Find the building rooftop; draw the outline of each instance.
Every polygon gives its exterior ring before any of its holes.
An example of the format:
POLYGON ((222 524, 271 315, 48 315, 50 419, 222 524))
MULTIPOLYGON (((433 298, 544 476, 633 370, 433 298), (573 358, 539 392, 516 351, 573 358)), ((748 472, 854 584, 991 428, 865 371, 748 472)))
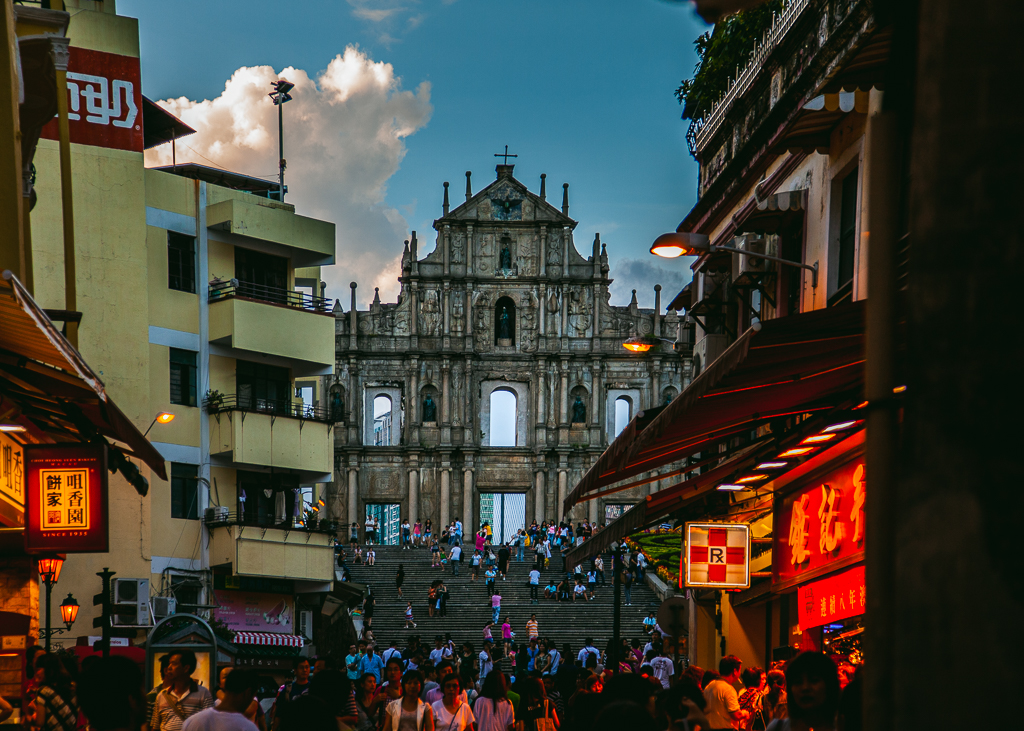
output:
MULTIPOLYGON (((193 179, 200 180, 230 189, 248 192, 261 197, 277 200, 278 183, 264 179, 193 163, 182 163, 172 166, 157 167, 153 169, 174 174, 193 179)), ((285 190, 287 194, 287 185, 285 190)))

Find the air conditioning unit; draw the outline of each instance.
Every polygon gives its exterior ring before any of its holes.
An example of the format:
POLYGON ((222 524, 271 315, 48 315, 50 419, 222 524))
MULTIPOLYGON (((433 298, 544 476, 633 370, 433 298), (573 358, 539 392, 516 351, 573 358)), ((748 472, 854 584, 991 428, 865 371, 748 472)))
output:
POLYGON ((176 599, 173 597, 154 597, 152 601, 153 616, 158 620, 166 618, 176 613, 176 599))
POLYGON ((113 601, 112 624, 116 626, 151 626, 151 619, 149 601, 149 579, 115 579, 113 589, 113 601))
POLYGON ((313 611, 298 611, 298 622, 297 624, 298 634, 302 636, 307 640, 312 640, 313 622, 313 611))
MULTIPOLYGON (((723 334, 707 334, 696 343, 693 350, 695 363, 699 363, 700 373, 705 370, 729 347, 729 339, 727 335, 723 334)), ((695 373, 695 376, 700 374, 695 373)))
MULTIPOLYGON (((766 271, 767 260, 760 258, 747 256, 743 254, 735 254, 732 261, 732 277, 734 282, 742 283, 766 271)), ((761 254, 768 254, 766 238, 748 234, 734 238, 733 247, 740 250, 761 254)))
POLYGON ((205 521, 207 525, 226 523, 229 518, 229 509, 225 506, 216 506, 206 508, 205 513, 205 521))

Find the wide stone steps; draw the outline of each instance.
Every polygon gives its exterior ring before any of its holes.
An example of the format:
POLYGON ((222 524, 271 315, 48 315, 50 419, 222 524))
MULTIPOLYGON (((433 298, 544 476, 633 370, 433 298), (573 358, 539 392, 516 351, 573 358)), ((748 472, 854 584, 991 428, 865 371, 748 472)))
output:
MULTIPOLYGON (((378 645, 385 648, 393 638, 403 648, 409 636, 418 635, 425 646, 432 647, 435 635, 450 633, 457 646, 469 641, 478 652, 482 640, 482 628, 492 615, 490 602, 482 567, 477 582, 470 581, 471 569, 467 561, 460 568, 460 576, 453 576, 449 566, 442 569, 430 566, 431 558, 426 549, 403 550, 395 546, 374 546, 377 555, 375 566, 348 564, 352 581, 370 584, 376 597, 372 628, 378 645), (427 595, 431 582, 442 578, 449 589, 446 617, 428 616, 427 595), (406 601, 412 601, 416 629, 404 629, 406 601), (403 598, 399 598, 394 583, 399 563, 404 566, 403 598)), ((518 641, 527 639, 525 624, 533 612, 537 615, 540 637, 553 639, 560 648, 567 642, 576 653, 589 636, 603 650, 612 637, 613 595, 610 555, 605 557, 607 586, 598 586, 593 602, 557 602, 543 599, 543 586, 553 577, 557 582, 563 576, 561 555, 554 551, 549 567, 541 572, 541 589, 538 604, 532 604, 527 583, 532 561, 515 562, 514 553, 507 580, 496 580, 496 589, 502 596, 501 617, 509 616, 518 641)), ((621 634, 626 638, 642 637, 642 619, 658 606, 657 596, 643 583, 638 581, 632 587, 632 606, 621 606, 621 634)), ((500 626, 492 630, 497 642, 500 635, 500 626)))

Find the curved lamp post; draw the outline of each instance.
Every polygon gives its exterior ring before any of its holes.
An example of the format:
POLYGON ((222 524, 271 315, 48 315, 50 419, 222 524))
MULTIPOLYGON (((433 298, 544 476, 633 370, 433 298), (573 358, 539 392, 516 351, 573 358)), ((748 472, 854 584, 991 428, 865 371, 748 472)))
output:
POLYGON ((46 586, 45 611, 45 627, 40 632, 46 652, 50 652, 51 636, 70 630, 77 617, 79 605, 70 592, 60 606, 62 619, 67 629, 51 628, 50 616, 51 606, 52 587, 58 580, 64 561, 64 556, 60 554, 41 557, 37 561, 37 566, 40 577, 46 586))
POLYGON ((677 258, 683 256, 693 256, 721 251, 736 253, 755 258, 759 258, 806 269, 812 272, 812 286, 816 288, 818 284, 818 261, 811 265, 778 257, 740 249, 712 244, 709 237, 702 234, 686 232, 669 232, 661 235, 655 240, 650 249, 650 253, 663 258, 677 258))

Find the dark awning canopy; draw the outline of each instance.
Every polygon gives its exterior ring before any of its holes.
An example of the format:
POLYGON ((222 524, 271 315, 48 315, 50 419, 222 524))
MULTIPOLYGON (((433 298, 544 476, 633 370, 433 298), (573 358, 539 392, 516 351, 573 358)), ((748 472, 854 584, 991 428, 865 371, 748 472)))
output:
MULTIPOLYGON (((78 352, 64 337, 13 274, 6 270, 0 278, 0 418, 5 422, 15 422, 25 427, 24 438, 31 443, 51 443, 92 441, 103 436, 121 443, 116 459, 110 460, 113 467, 123 467, 127 478, 134 467, 125 461, 121 454, 142 460, 162 479, 167 480, 164 459, 106 393, 103 383, 78 352)), ((133 480, 136 490, 145 495, 144 481, 133 480)))
POLYGON ((763 322, 760 332, 750 328, 675 399, 650 419, 644 411, 614 441, 564 501, 563 508, 567 513, 575 504, 596 497, 611 486, 716 446, 731 436, 744 434, 775 419, 830 409, 846 401, 859 398, 863 389, 864 351, 864 301, 763 322))
POLYGON ((195 133, 194 129, 154 102, 143 96, 143 122, 144 148, 149 149, 195 133))

